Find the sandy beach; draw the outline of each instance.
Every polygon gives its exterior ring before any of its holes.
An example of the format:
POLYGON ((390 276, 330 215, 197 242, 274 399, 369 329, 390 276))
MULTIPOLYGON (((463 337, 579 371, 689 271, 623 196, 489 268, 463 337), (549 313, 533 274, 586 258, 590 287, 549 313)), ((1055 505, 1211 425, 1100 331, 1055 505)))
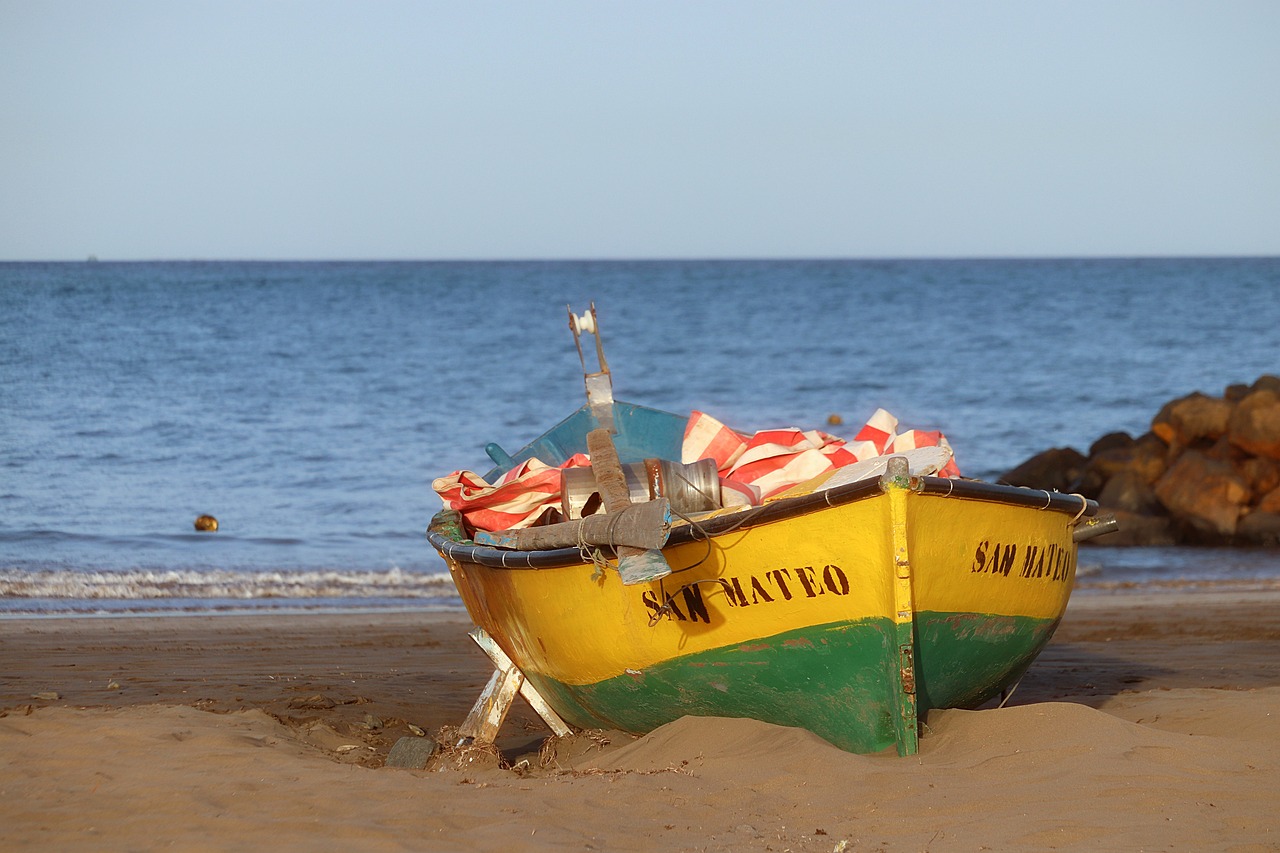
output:
POLYGON ((931 713, 918 757, 847 755, 806 732, 742 720, 685 718, 640 738, 614 732, 582 733, 538 754, 549 733, 523 701, 518 701, 499 738, 504 768, 487 755, 464 768, 414 770, 383 766, 395 741, 459 724, 489 675, 488 661, 466 636, 467 618, 445 612, 0 620, 0 844, 4 849, 111 850, 686 850, 695 851, 1198 850, 1280 850, 1280 737, 1280 592, 1174 592, 1077 595, 1056 637, 1003 708, 931 713))

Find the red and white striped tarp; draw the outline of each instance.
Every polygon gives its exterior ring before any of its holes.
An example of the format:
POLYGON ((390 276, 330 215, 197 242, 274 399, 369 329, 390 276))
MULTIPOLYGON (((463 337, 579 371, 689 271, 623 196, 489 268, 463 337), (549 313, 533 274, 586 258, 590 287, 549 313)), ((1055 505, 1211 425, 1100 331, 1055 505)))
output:
MULTIPOLYGON (((897 434, 898 420, 884 409, 878 409, 850 442, 817 430, 803 431, 792 428, 760 431, 750 436, 741 435, 705 413, 693 411, 685 432, 682 461, 688 463, 703 458, 715 458, 721 479, 723 503, 727 506, 758 503, 819 475, 872 457, 928 446, 950 446, 940 432, 913 430, 897 434)), ((959 470, 950 459, 938 475, 957 478, 959 470)))
MULTIPOLYGON (((913 430, 897 433, 898 420, 882 409, 876 411, 851 442, 817 430, 804 431, 793 428, 763 430, 749 436, 740 434, 703 412, 693 412, 685 429, 681 461, 687 464, 706 458, 715 459, 721 480, 723 506, 753 505, 825 473, 880 455, 904 452, 918 447, 950 447, 941 432, 913 430)), ((473 472, 462 471, 434 480, 433 487, 448 507, 461 511, 470 527, 487 531, 530 527, 547 509, 560 506, 560 471, 534 459, 520 464, 490 485, 473 472)), ((575 454, 562 468, 580 467, 591 464, 586 454, 575 454)), ((937 474, 948 478, 961 476, 952 459, 937 474)))
POLYGON ((549 466, 535 458, 522 462, 504 474, 492 485, 473 472, 460 471, 433 481, 433 488, 449 508, 459 510, 472 528, 493 531, 529 527, 549 508, 559 508, 561 501, 561 469, 590 465, 589 457, 579 452, 558 468, 549 466))

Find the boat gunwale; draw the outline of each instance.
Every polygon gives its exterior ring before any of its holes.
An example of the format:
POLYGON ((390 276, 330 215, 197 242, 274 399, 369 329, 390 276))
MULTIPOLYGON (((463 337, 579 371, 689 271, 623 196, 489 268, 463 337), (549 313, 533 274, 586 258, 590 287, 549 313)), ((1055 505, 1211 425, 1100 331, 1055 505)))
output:
MULTIPOLYGON (((680 545, 755 526, 784 520, 827 507, 831 508, 884 494, 879 476, 795 497, 770 502, 738 512, 721 515, 680 526, 673 530, 667 546, 680 545)), ((959 498, 1052 511, 1083 518, 1097 515, 1098 503, 1079 495, 971 480, 925 476, 912 479, 914 493, 925 495, 959 498)), ((591 561, 576 547, 525 551, 463 543, 429 529, 427 539, 445 558, 493 568, 514 569, 547 569, 587 564, 591 561)))

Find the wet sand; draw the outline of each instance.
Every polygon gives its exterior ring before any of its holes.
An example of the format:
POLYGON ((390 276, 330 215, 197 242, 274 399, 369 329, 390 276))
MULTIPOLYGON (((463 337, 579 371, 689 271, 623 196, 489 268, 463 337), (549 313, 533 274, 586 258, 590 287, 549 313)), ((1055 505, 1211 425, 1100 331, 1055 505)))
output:
POLYGON ((847 755, 806 732, 742 720, 683 719, 640 738, 614 732, 584 733, 538 753, 550 733, 519 699, 498 739, 505 770, 487 753, 460 767, 417 771, 383 765, 397 739, 460 724, 490 674, 488 661, 465 635, 470 623, 461 614, 409 613, 0 620, 0 845, 5 849, 574 850, 1280 850, 1280 736, 1280 592, 1180 592, 1077 595, 1057 635, 1003 708, 930 713, 918 757, 847 755))

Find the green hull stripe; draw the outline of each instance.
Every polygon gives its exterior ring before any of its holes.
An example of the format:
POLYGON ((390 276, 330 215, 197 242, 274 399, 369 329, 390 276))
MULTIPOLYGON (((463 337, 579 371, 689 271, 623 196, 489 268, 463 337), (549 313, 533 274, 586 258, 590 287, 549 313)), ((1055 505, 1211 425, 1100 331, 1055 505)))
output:
POLYGON ((964 613, 917 613, 916 617, 917 671, 918 702, 922 711, 929 708, 974 708, 995 697, 1018 681, 1052 637, 1060 620, 964 613))
MULTIPOLYGON (((876 752, 896 744, 892 714, 899 697, 894 695, 898 657, 894 622, 875 619, 810 627, 743 644, 681 657, 644 670, 588 685, 571 685, 529 673, 529 679, 542 695, 572 724, 583 728, 612 728, 641 734, 685 715, 741 717, 808 729, 844 750, 861 753, 876 752)), ((1017 680, 1052 634, 1057 622, 1019 617, 919 612, 915 614, 917 702, 921 716, 930 708, 977 706, 1017 680)))

